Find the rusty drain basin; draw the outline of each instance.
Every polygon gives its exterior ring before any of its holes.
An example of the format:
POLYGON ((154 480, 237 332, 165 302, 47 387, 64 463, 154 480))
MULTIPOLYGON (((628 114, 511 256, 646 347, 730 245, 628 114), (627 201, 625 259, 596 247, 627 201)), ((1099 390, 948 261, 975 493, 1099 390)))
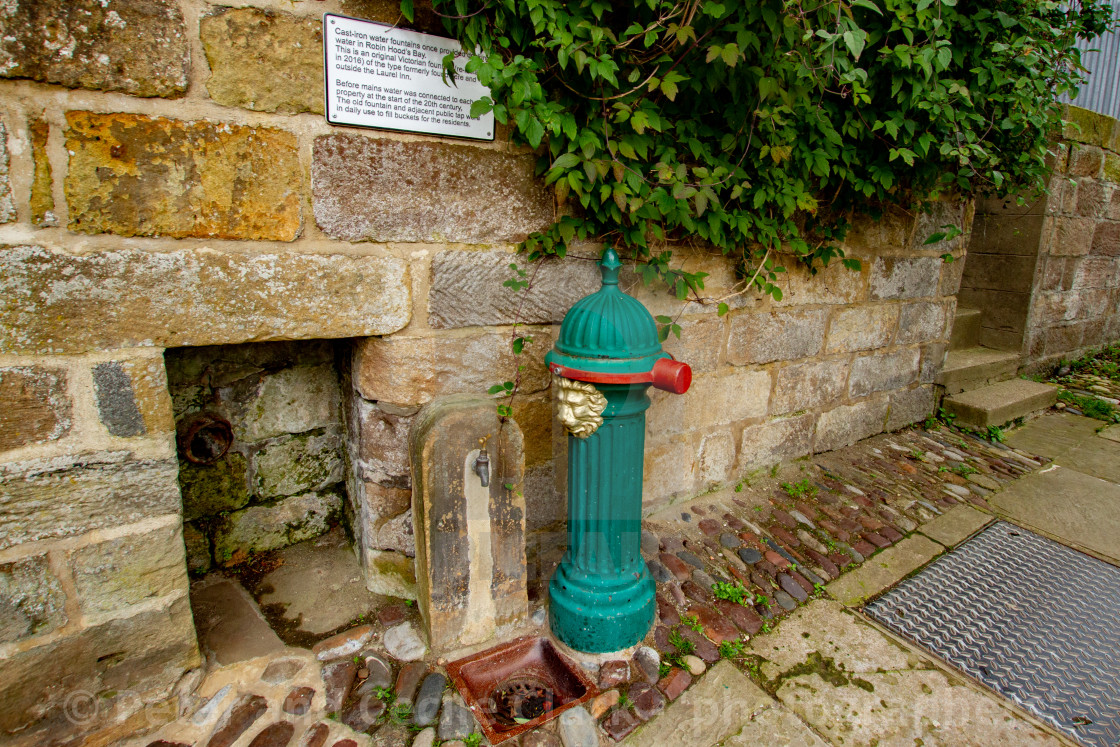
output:
POLYGON ((487 738, 495 745, 536 727, 596 695, 598 690, 579 667, 562 656, 546 638, 524 637, 451 663, 447 667, 449 675, 473 712, 487 738))

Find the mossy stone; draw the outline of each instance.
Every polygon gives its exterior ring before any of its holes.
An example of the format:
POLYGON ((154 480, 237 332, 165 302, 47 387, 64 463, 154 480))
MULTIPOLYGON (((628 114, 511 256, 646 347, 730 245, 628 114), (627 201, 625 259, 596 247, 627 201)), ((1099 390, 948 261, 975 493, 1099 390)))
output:
POLYGON ((184 461, 180 462, 179 479, 185 521, 215 515, 244 507, 250 499, 246 475, 247 465, 244 455, 231 451, 212 465, 201 465, 184 461))

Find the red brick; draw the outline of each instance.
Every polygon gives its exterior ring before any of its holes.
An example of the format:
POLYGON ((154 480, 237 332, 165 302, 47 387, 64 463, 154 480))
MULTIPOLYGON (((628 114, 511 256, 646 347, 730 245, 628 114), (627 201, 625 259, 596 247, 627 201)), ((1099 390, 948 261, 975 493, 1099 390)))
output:
POLYGON ((725 600, 718 600, 715 607, 729 619, 742 631, 753 636, 762 628, 763 620, 750 608, 725 600))
POLYGON ((699 527, 704 534, 710 536, 718 536, 722 531, 722 527, 719 522, 713 519, 707 518, 699 521, 699 527))
POLYGON ((864 515, 859 517, 859 522, 866 530, 876 531, 880 529, 884 526, 882 522, 870 516, 864 515))
POLYGON ((879 548, 889 547, 892 543, 880 534, 872 531, 866 531, 860 534, 864 539, 879 548))
POLYGON ((773 508, 770 515, 772 519, 790 529, 795 529, 798 524, 794 518, 781 509, 773 508))
POLYGON ((691 574, 691 567, 675 555, 668 553, 662 553, 658 556, 660 561, 679 581, 684 581, 688 580, 691 574))
POLYGON ((815 590, 812 584, 800 574, 795 571, 790 571, 789 574, 791 578, 809 594, 813 594, 815 590))
POLYGON ((771 527, 770 531, 773 536, 787 546, 796 547, 800 546, 800 542, 792 533, 781 527, 771 527))
POLYGON ((601 666, 599 674, 599 686, 602 691, 614 688, 630 681, 630 667, 628 662, 621 660, 613 660, 605 663, 601 666))
POLYGON ((659 595, 657 598, 658 614, 660 622, 670 626, 678 624, 680 620, 679 615, 673 605, 666 599, 659 595))
POLYGON ((692 681, 691 675, 686 671, 674 667, 667 675, 658 682, 658 687, 670 701, 674 700, 682 694, 690 685, 692 681))
MULTIPOLYGON (((774 550, 767 550, 764 555, 766 561, 772 565, 777 570, 783 570, 790 565, 789 561, 774 550)), ((756 564, 757 567, 760 564, 756 564)))
POLYGON ((739 636, 739 632, 734 624, 710 607, 697 605, 689 608, 689 614, 697 616, 707 638, 717 644, 727 640, 736 640, 739 636))
POLYGON ((862 539, 854 545, 853 549, 865 558, 873 554, 876 548, 872 545, 862 539))
POLYGON ((629 709, 617 709, 610 714, 602 723, 603 728, 609 737, 616 742, 621 741, 638 727, 642 723, 629 709))
POLYGON ((810 549, 806 551, 809 555, 829 579, 836 579, 839 575, 839 569, 834 562, 824 555, 814 550, 810 549))

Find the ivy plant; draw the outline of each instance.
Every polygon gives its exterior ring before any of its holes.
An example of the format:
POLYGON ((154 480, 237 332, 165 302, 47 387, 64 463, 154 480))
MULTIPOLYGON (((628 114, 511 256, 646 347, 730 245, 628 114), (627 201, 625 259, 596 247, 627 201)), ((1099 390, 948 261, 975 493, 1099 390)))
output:
MULTIPOLYGON (((664 279, 682 300, 703 290, 704 275, 671 266, 671 246, 687 243, 713 247, 736 260, 747 286, 778 296, 779 253, 792 255, 812 269, 835 260, 859 267, 839 249, 854 210, 875 214, 890 204, 916 210, 942 195, 1008 194, 1042 187, 1048 137, 1060 123, 1059 95, 1077 88, 1083 70, 1075 43, 1105 30, 1109 11, 1101 0, 995 0, 987 3, 925 0, 431 0, 435 11, 470 53, 465 69, 492 91, 472 107, 472 117, 492 111, 498 122, 511 125, 513 140, 539 150, 542 177, 554 190, 563 216, 545 231, 532 234, 522 247, 533 258, 563 254, 577 238, 608 242, 637 262, 645 280, 664 279)), ((401 11, 411 19, 412 1, 404 0, 401 11)))

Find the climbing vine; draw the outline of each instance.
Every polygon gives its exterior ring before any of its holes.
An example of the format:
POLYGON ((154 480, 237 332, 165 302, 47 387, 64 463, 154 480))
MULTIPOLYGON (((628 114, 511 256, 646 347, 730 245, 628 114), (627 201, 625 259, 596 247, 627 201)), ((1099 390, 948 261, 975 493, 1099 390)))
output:
MULTIPOLYGON (((523 244, 530 259, 564 254, 575 239, 608 242, 635 261, 645 281, 665 280, 681 299, 702 291, 705 274, 672 267, 671 246, 687 243, 713 247, 736 260, 746 285, 778 297, 779 252, 814 268, 837 259, 858 268, 840 249, 853 210, 875 213, 890 204, 916 209, 943 194, 1007 194, 1043 185, 1047 137, 1060 123, 1059 95, 1075 88, 1082 70, 1075 42, 1105 30, 1109 9, 1098 0, 994 0, 982 4, 957 0, 722 0, 433 0, 434 11, 471 54, 465 69, 490 88, 492 95, 474 104, 473 117, 492 111, 498 123, 510 124, 514 140, 540 150, 540 171, 562 208, 562 218, 523 244)), ((411 20, 412 1, 404 0, 401 11, 411 20)))

